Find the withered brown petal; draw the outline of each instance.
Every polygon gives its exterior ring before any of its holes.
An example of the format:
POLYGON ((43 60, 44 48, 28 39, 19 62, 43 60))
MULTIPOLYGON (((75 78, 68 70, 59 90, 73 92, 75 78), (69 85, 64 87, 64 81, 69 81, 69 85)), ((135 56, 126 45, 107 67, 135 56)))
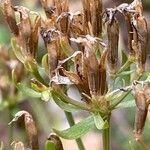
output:
POLYGON ((39 149, 38 136, 37 130, 35 124, 35 123, 31 115, 26 111, 18 111, 20 112, 16 113, 14 119, 8 124, 10 124, 17 121, 23 117, 24 121, 23 123, 25 124, 25 127, 28 137, 31 147, 32 150, 37 150, 39 149))

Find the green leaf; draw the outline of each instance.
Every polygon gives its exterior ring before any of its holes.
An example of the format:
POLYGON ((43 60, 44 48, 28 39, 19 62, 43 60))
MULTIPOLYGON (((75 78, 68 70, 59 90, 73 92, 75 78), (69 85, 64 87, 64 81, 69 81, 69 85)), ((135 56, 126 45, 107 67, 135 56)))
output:
POLYGON ((45 85, 48 86, 48 85, 44 80, 39 71, 39 67, 35 59, 29 58, 27 59, 26 60, 24 64, 27 70, 33 74, 36 79, 45 85))
POLYGON ((19 60, 24 64, 25 60, 25 58, 23 54, 21 49, 17 43, 16 39, 14 38, 11 39, 11 44, 14 52, 16 56, 18 59, 19 60))
POLYGON ((41 99, 44 101, 49 101, 50 99, 50 91, 48 90, 44 91, 41 93, 41 99))
POLYGON ((98 113, 96 114, 94 114, 94 120, 96 128, 100 130, 103 129, 105 129, 109 127, 107 120, 104 121, 100 114, 98 113))
POLYGON ((130 70, 132 71, 124 71, 119 74, 116 75, 119 77, 130 75, 134 72, 136 71, 134 70, 130 70))
POLYGON ((68 40, 65 38, 60 38, 60 43, 61 47, 66 55, 68 56, 72 55, 74 51, 69 44, 68 40))
POLYGON ((46 141, 45 146, 45 150, 56 150, 55 145, 54 143, 50 141, 46 141))
POLYGON ((48 72, 49 71, 48 58, 48 54, 45 54, 42 59, 42 67, 48 72))
POLYGON ((68 112, 72 112, 81 111, 81 109, 76 106, 73 105, 68 103, 63 102, 60 98, 53 94, 52 95, 53 99, 58 106, 62 109, 68 112))
POLYGON ((28 87, 21 83, 19 83, 18 82, 17 87, 25 96, 28 96, 34 98, 41 98, 41 93, 34 90, 28 87))
POLYGON ((95 128, 94 120, 93 116, 91 116, 87 118, 76 124, 68 129, 61 131, 54 129, 53 130, 57 135, 65 139, 77 139, 89 132, 91 130, 95 128))
POLYGON ((126 108, 135 107, 136 106, 135 101, 136 100, 131 100, 129 101, 125 101, 119 104, 116 108, 126 108))

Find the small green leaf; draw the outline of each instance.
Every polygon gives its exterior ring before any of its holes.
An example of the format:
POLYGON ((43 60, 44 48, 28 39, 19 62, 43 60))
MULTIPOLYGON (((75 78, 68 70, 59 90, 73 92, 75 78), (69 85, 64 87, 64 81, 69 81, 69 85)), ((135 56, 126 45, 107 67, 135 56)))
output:
POLYGON ((94 120, 93 116, 91 116, 87 118, 76 124, 68 129, 61 131, 54 129, 53 130, 57 135, 65 139, 77 139, 89 132, 91 130, 95 128, 94 120))
POLYGON ((45 85, 48 86, 48 85, 44 80, 39 71, 39 67, 35 59, 29 58, 27 59, 26 60, 24 64, 27 70, 33 74, 36 79, 45 85))
POLYGON ((60 98, 53 94, 52 95, 53 99, 58 106, 64 110, 68 112, 72 112, 81 111, 81 109, 76 106, 73 105, 68 103, 63 102, 60 98))
POLYGON ((42 66, 48 73, 49 68, 48 61, 48 54, 45 54, 42 59, 42 66))
POLYGON ((45 150, 56 150, 55 145, 54 143, 50 141, 46 141, 45 146, 45 150))
POLYGON ((131 100, 129 101, 125 101, 119 104, 116 108, 126 108, 135 107, 136 106, 135 101, 136 100, 131 100))
POLYGON ((69 44, 68 40, 67 39, 62 37, 61 39, 60 37, 60 43, 61 47, 66 55, 69 56, 71 56, 72 55, 74 51, 69 44))
POLYGON ((95 114, 94 113, 94 118, 95 126, 98 128, 96 129, 102 130, 100 129, 105 129, 109 127, 107 120, 104 121, 102 117, 101 117, 99 113, 95 114))
POLYGON ((130 70, 132 71, 124 71, 116 75, 119 77, 120 77, 132 74, 132 73, 136 71, 134 70, 130 70))
POLYGON ((41 93, 41 99, 44 101, 49 101, 50 99, 50 91, 48 90, 44 91, 41 93))
POLYGON ((22 55, 22 50, 21 49, 17 43, 16 39, 14 38, 12 38, 11 41, 11 45, 15 54, 19 61, 20 60, 24 65, 25 59, 25 58, 23 54, 22 55))
POLYGON ((19 83, 18 82, 17 87, 24 95, 34 98, 41 98, 41 93, 34 90, 28 87, 21 83, 19 83))

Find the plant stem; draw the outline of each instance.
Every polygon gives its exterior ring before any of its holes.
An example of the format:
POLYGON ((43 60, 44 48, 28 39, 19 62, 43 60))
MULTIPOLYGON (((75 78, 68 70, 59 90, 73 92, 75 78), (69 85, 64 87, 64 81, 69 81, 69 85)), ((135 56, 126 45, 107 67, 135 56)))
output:
MULTIPOLYGON (((65 110, 65 114, 67 119, 70 126, 73 126, 75 123, 73 116, 70 112, 66 112, 65 110)), ((80 139, 76 139, 76 142, 78 146, 79 150, 85 150, 82 140, 79 138, 80 139)))
POLYGON ((110 115, 108 115, 106 119, 108 122, 109 127, 103 130, 102 132, 103 146, 103 150, 110 150, 110 115))
MULTIPOLYGON (((13 140, 13 127, 14 126, 10 125, 8 127, 8 145, 9 149, 11 149, 11 145, 13 140)), ((10 105, 9 110, 9 122, 13 119, 12 112, 12 107, 10 105)))

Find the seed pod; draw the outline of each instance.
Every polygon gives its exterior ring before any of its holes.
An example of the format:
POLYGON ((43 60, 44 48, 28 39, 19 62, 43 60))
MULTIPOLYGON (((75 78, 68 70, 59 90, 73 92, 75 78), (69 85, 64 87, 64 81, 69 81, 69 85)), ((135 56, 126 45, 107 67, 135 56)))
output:
POLYGON ((31 21, 29 15, 29 9, 26 8, 21 6, 19 6, 21 7, 17 6, 13 8, 15 9, 14 10, 20 13, 20 23, 18 25, 20 33, 19 38, 17 40, 19 41, 17 41, 22 48, 23 52, 26 56, 30 56, 30 53, 29 40, 31 33, 31 21))
POLYGON ((46 29, 42 27, 41 30, 41 36, 42 36, 45 43, 46 48, 47 48, 48 53, 48 57, 49 73, 51 79, 55 74, 54 72, 57 67, 58 63, 58 58, 60 57, 59 46, 59 32, 56 31, 58 30, 51 28, 53 29, 47 30, 46 29))
POLYGON ((67 12, 69 11, 69 1, 67 0, 53 0, 53 6, 57 7, 56 8, 56 11, 58 16, 62 14, 60 13, 67 12))
POLYGON ((91 22, 91 18, 90 5, 90 0, 82 0, 83 9, 84 13, 84 30, 85 34, 89 34, 88 33, 89 28, 88 30, 89 22, 91 22))
POLYGON ((86 69, 86 73, 88 78, 88 81, 90 92, 92 96, 96 96, 98 93, 100 88, 99 85, 100 85, 99 82, 100 82, 99 75, 99 65, 95 55, 93 51, 91 50, 93 49, 87 49, 86 47, 85 52, 86 50, 84 61, 86 69))
POLYGON ((16 20, 15 15, 15 13, 12 7, 11 0, 5 0, 4 3, 4 11, 5 17, 10 28, 12 33, 16 36, 20 35, 19 34, 19 31, 16 20))
POLYGON ((35 124, 35 123, 32 117, 28 112, 24 111, 20 111, 17 113, 16 114, 14 118, 9 124, 9 125, 13 123, 14 122, 18 121, 18 120, 23 118, 24 122, 23 122, 25 125, 25 127, 28 137, 31 147, 32 150, 37 150, 39 149, 38 138, 37 130, 35 124))
POLYGON ((31 33, 29 40, 30 55, 32 58, 35 58, 38 44, 38 40, 39 36, 38 38, 39 28, 41 24, 41 17, 39 16, 37 16, 35 20, 34 24, 32 28, 31 33))
POLYGON ((146 86, 144 86, 144 90, 142 87, 141 89, 141 85, 135 85, 133 90, 134 92, 134 94, 136 105, 137 106, 136 109, 135 121, 134 126, 134 135, 136 140, 139 140, 141 138, 145 123, 147 115, 148 109, 148 104, 149 106, 147 99, 149 88, 146 86), (144 92, 147 91, 147 93, 144 92))
POLYGON ((59 30, 64 34, 68 34, 69 30, 69 18, 70 14, 66 12, 62 13, 58 18, 57 21, 59 30))
POLYGON ((94 0, 96 1, 91 1, 91 20, 93 31, 93 35, 97 37, 100 37, 102 32, 102 0, 94 0))
POLYGON ((145 69, 146 56, 147 52, 148 38, 148 31, 147 22, 144 16, 143 15, 143 9, 141 0, 135 0, 132 5, 133 5, 136 13, 133 16, 133 23, 134 31, 133 29, 134 41, 135 49, 137 53, 138 61, 139 68, 143 69, 141 70, 145 69))
POLYGON ((115 72, 117 68, 118 62, 118 51, 119 35, 119 27, 118 23, 115 18, 114 18, 110 24, 109 22, 107 26, 108 42, 108 57, 107 55, 108 64, 110 68, 111 72, 115 72))
POLYGON ((100 84, 99 82, 100 86, 99 84, 100 87, 99 92, 100 95, 103 95, 107 93, 108 88, 107 84, 107 80, 105 79, 107 79, 106 70, 106 61, 108 53, 108 52, 109 51, 105 50, 102 55, 101 58, 99 68, 100 84))
POLYGON ((124 15, 127 27, 128 37, 128 48, 130 55, 135 55, 135 52, 132 46, 133 36, 133 25, 132 27, 131 17, 132 17, 130 13, 126 12, 124 12, 124 15))
POLYGON ((53 142, 55 145, 56 150, 63 150, 63 146, 61 141, 59 137, 58 136, 54 134, 50 134, 48 137, 48 140, 53 142))
POLYGON ((137 140, 141 137, 141 133, 142 134, 146 119, 148 110, 148 104, 147 106, 145 96, 142 92, 138 92, 136 96, 136 106, 137 104, 136 113, 135 120, 134 131, 134 135, 136 140, 137 140))

